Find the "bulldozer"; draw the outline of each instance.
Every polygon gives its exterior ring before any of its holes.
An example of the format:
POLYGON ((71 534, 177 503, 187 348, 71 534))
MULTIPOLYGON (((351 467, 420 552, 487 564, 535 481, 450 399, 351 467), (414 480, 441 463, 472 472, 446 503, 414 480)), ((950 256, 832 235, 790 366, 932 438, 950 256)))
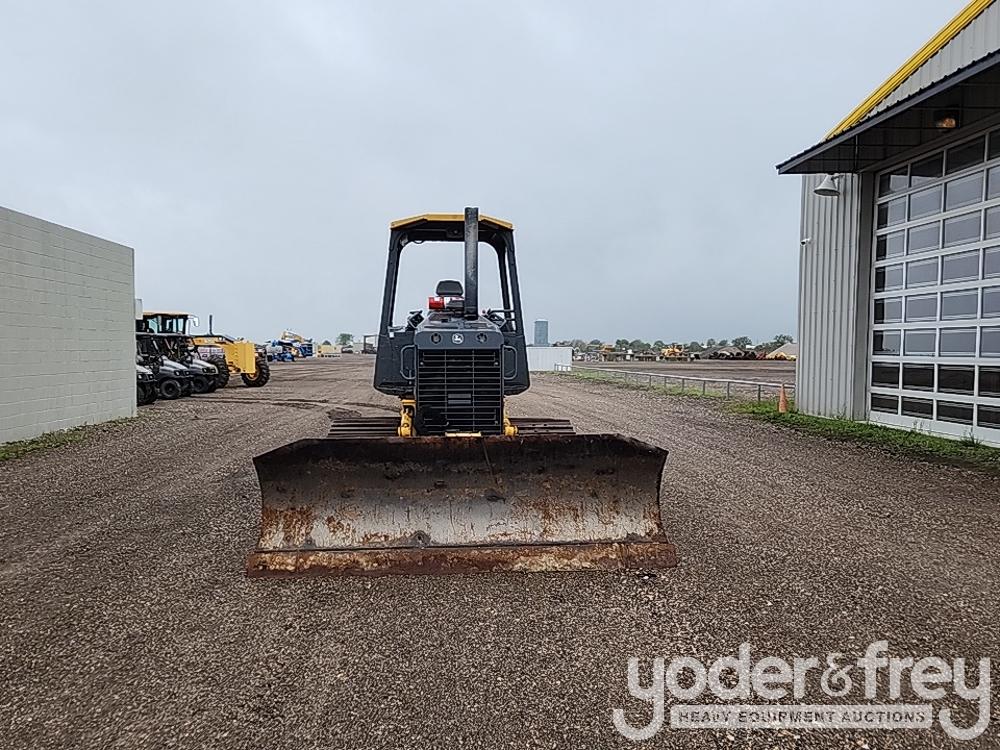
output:
POLYGON ((223 388, 228 384, 231 374, 239 374, 247 387, 261 387, 270 380, 270 369, 264 356, 259 355, 253 342, 236 340, 228 336, 212 333, 210 316, 209 334, 193 334, 188 327, 198 327, 198 318, 185 312, 143 311, 141 321, 142 330, 154 333, 180 335, 189 341, 196 354, 217 368, 215 388, 223 388))
POLYGON ((510 416, 507 401, 530 387, 512 224, 466 207, 464 214, 425 214, 392 222, 374 373, 374 389, 399 399, 399 416, 337 419, 326 437, 300 440, 253 458, 262 498, 259 541, 245 565, 249 576, 432 574, 513 571, 558 571, 668 568, 677 565, 676 549, 667 539, 661 520, 659 490, 667 453, 661 448, 615 434, 576 434, 568 419, 510 416), (440 280, 425 309, 410 312, 401 324, 394 324, 400 258, 404 249, 427 242, 464 243, 464 281, 440 280), (478 298, 480 243, 495 251, 502 307, 480 311, 478 298))

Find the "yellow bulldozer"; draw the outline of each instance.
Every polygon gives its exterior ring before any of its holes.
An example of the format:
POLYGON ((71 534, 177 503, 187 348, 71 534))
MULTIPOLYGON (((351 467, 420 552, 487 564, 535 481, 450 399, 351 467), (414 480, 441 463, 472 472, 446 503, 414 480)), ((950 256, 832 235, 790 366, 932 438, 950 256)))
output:
POLYGON ((186 312, 142 311, 142 322, 144 329, 152 333, 178 334, 189 338, 193 346, 205 360, 215 365, 218 371, 216 387, 226 387, 232 374, 239 374, 247 387, 261 387, 270 380, 270 370, 265 356, 259 354, 253 342, 234 339, 228 336, 212 333, 210 324, 210 332, 206 334, 194 334, 189 328, 198 327, 198 318, 186 312))
POLYGON ((248 576, 456 573, 495 571, 614 570, 660 568, 676 566, 677 555, 662 526, 659 493, 666 450, 614 434, 576 434, 568 419, 515 417, 507 411, 507 399, 528 390, 530 384, 512 225, 467 207, 464 214, 426 214, 393 222, 374 368, 374 389, 399 398, 399 415, 337 419, 325 438, 300 440, 254 458, 262 496, 259 543, 246 560, 248 576), (395 317, 399 261, 404 248, 437 242, 464 244, 464 281, 440 280, 424 309, 395 317), (479 246, 497 261, 501 307, 479 310, 479 246))

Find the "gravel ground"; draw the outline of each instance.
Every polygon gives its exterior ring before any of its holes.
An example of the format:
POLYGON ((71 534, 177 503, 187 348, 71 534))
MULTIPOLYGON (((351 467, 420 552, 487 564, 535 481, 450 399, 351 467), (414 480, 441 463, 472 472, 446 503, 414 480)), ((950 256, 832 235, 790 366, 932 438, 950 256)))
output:
MULTIPOLYGON (((997 478, 972 471, 897 459, 874 448, 837 444, 726 414, 715 404, 547 375, 511 404, 515 414, 572 417, 579 431, 619 431, 670 449, 663 489, 664 522, 683 559, 680 568, 651 577, 634 574, 513 574, 425 578, 247 580, 241 566, 255 538, 259 499, 251 456, 297 438, 325 435, 330 413, 382 414, 393 402, 369 389, 371 360, 361 357, 277 365, 271 385, 150 406, 137 421, 97 428, 79 443, 0 464, 0 748, 86 748, 631 747, 611 726, 611 708, 625 705, 637 724, 649 715, 624 689, 625 660, 630 656, 727 655, 750 641, 756 655, 821 656, 833 650, 856 654, 872 641, 887 639, 896 655, 995 656, 999 644, 997 478)), ((939 730, 889 733, 868 731, 756 732, 661 731, 645 746, 687 748, 999 747, 1000 717, 994 707, 992 725, 977 742, 955 743, 939 730)))

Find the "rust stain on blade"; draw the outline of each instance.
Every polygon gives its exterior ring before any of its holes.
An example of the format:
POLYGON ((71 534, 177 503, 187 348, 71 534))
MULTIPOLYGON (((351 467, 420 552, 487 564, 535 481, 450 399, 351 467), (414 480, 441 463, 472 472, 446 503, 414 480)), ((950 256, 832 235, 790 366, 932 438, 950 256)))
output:
POLYGON ((287 552, 252 552, 247 561, 247 575, 253 577, 272 577, 306 575, 398 575, 453 574, 492 572, 547 572, 649 570, 675 567, 678 562, 675 546, 667 542, 563 545, 529 545, 481 547, 413 548, 287 552))

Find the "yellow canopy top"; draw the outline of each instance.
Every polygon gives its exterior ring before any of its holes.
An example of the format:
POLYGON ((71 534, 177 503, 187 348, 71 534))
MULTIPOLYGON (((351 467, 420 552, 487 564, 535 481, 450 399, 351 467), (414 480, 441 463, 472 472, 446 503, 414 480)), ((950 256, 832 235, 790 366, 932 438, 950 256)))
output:
MULTIPOLYGON (((453 222, 464 223, 464 215, 456 213, 426 213, 392 221, 390 225, 391 230, 401 227, 424 222, 453 222)), ((513 230, 513 224, 509 222, 482 214, 480 214, 479 219, 480 224, 490 224, 498 228, 513 230)))

